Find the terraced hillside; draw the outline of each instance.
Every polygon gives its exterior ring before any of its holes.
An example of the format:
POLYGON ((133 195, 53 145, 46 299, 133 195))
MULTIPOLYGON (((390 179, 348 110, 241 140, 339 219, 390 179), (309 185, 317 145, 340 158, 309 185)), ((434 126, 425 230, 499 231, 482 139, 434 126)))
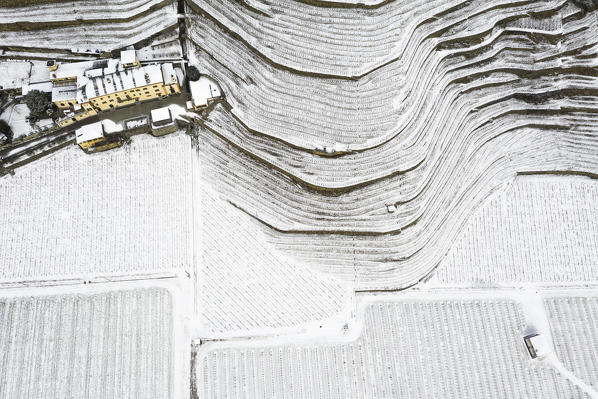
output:
POLYGON ((44 28, 54 23, 67 24, 87 23, 93 21, 126 20, 173 2, 161 0, 138 0, 130 1, 116 0, 109 3, 94 1, 79 1, 42 3, 33 8, 29 6, 17 7, 8 7, 0 9, 0 25, 4 31, 14 24, 24 25, 31 29, 44 28), (43 15, 43 20, 40 20, 40 15, 43 15))
POLYGON ((232 2, 194 0, 189 2, 188 33, 192 50, 189 58, 221 83, 229 105, 216 108, 200 131, 200 152, 219 191, 235 205, 261 222, 272 243, 296 260, 355 283, 358 289, 394 289, 410 286, 426 276, 440 262, 469 218, 492 193, 502 189, 518 174, 544 172, 595 176, 598 169, 598 140, 595 115, 598 109, 598 27, 596 10, 575 1, 437 1, 342 3, 288 0, 232 2))
POLYGON ((138 135, 118 149, 88 155, 76 147, 65 148, 0 178, 0 398, 126 397, 189 398, 207 398, 597 398, 597 345, 598 245, 598 0, 78 0, 0 1, 0 57, 55 59, 96 58, 133 44, 142 63, 179 57, 219 83, 225 98, 196 115, 195 124, 163 138, 138 135), (549 355, 532 360, 522 338, 534 332, 547 338, 549 355))
POLYGON ((107 52, 135 44, 177 24, 177 4, 172 0, 136 0, 132 1, 116 0, 103 1, 93 0, 80 0, 76 1, 43 2, 35 7, 29 5, 15 6, 0 3, 0 47, 11 49, 51 51, 98 52, 107 52))

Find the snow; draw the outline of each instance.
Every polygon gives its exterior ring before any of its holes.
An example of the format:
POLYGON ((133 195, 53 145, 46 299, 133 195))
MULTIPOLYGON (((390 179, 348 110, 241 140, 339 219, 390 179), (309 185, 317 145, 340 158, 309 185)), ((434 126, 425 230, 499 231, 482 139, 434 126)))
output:
POLYGON ((32 67, 31 63, 27 61, 0 61, 0 89, 6 90, 9 89, 20 89, 25 83, 29 82, 30 75, 32 67))
MULTIPOLYGON (((79 1, 56 4, 50 3, 24 9, 25 17, 34 19, 34 29, 28 30, 20 29, 0 32, 0 42, 7 46, 55 50, 54 56, 63 56, 63 50, 72 51, 76 53, 97 56, 102 52, 123 48, 141 41, 177 25, 177 4, 173 1, 166 2, 159 0, 134 0, 134 2, 121 0, 83 2, 79 1), (77 18, 78 24, 56 27, 47 24, 48 21, 73 21, 73 12, 82 12, 94 21, 80 21, 88 18, 81 14, 77 18), (160 6, 148 12, 151 6, 160 6)), ((0 8, 0 18, 14 22, 16 16, 13 8, 0 8)))
POLYGON ((49 78, 54 79, 59 79, 76 78, 82 75, 86 72, 84 71, 90 70, 97 66, 101 62, 95 61, 84 61, 80 62, 71 63, 67 62, 58 62, 56 71, 48 71, 49 78))
POLYGON ((530 337, 529 336, 529 341, 535 352, 537 357, 541 358, 552 352, 551 346, 548 343, 546 339, 543 335, 535 335, 530 337))
POLYGON ((30 83, 47 82, 49 79, 49 71, 47 65, 47 61, 32 60, 28 62, 32 64, 31 70, 30 83))
POLYGON ((7 24, 18 22, 28 24, 42 24, 45 22, 57 22, 66 21, 71 22, 75 17, 83 25, 95 20, 134 19, 138 15, 162 3, 162 0, 93 0, 84 2, 78 1, 61 1, 60 4, 52 3, 42 3, 38 4, 34 7, 29 6, 15 7, 3 7, 0 10, 0 23, 7 24))
POLYGON ((77 144, 96 139, 104 137, 104 130, 101 122, 96 122, 94 123, 88 124, 81 127, 76 130, 76 138, 77 144))
POLYGON ((590 387, 594 392, 594 398, 598 397, 598 344, 598 323, 595 316, 598 311, 598 295, 596 291, 581 293, 568 291, 555 294, 547 294, 544 301, 547 311, 554 343, 555 359, 562 363, 562 368, 566 370, 568 374, 574 375, 590 387))
MULTIPOLYGON (((0 208, 1 232, 7 237, 0 258, 3 282, 32 281, 42 282, 54 279, 90 279, 105 276, 153 276, 186 271, 196 275, 194 290, 198 296, 189 302, 196 305, 195 331, 199 337, 222 337, 278 334, 293 331, 315 331, 320 334, 332 329, 337 330, 347 321, 352 298, 351 286, 289 261, 267 242, 266 238, 247 216, 209 190, 199 178, 204 173, 195 149, 190 144, 188 136, 177 134, 158 139, 144 135, 134 137, 132 145, 89 156, 73 146, 19 170, 15 175, 0 179, 0 193, 6 206, 0 208), (192 245, 192 236, 204 241, 205 245, 192 245), (195 223, 192 214, 204 216, 195 223), (191 187, 200 191, 192 195, 191 187)), ((171 105, 169 109, 174 116, 186 113, 183 107, 171 105)), ((103 120, 106 131, 111 131, 107 120, 103 120)))
POLYGON ((102 126, 105 133, 115 133, 120 132, 124 129, 123 128, 120 124, 113 121, 109 119, 105 119, 101 121, 102 126))
POLYGON ((595 266, 598 262, 598 210, 595 205, 595 200, 598 196, 598 181, 584 177, 568 176, 522 176, 517 178, 511 187, 497 194, 474 214, 445 258, 438 267, 432 281, 441 284, 457 284, 478 285, 518 283, 530 282, 560 284, 598 281, 598 270, 595 266))
MULTIPOLYGON (((190 0, 184 5, 202 11, 178 17, 177 3, 154 0, 96 0, 0 10, 2 45, 88 52, 125 48, 153 36, 152 42, 138 53, 142 59, 182 57, 176 24, 184 21, 189 62, 204 73, 198 82, 190 82, 193 109, 226 92, 228 100, 200 119, 188 137, 181 132, 161 138, 134 136, 131 144, 105 153, 86 155, 73 145, 0 179, 0 283, 18 285, 62 284, 91 281, 90 285, 20 291, 0 304, 0 364, 21 366, 0 375, 0 397, 188 397, 189 342, 198 345, 194 383, 200 398, 596 398, 598 331, 598 214, 596 210, 598 158, 596 78, 581 72, 597 68, 598 32, 595 12, 584 14, 570 1, 511 2, 332 0, 324 7, 296 0, 190 0), (163 286, 138 286, 129 279, 148 279, 144 284, 184 280, 180 293, 163 286), (522 338, 532 335, 541 357, 530 360, 522 338), (43 24, 69 20, 74 24, 50 29, 43 24), (35 29, 10 31, 20 23, 32 23, 35 29), (105 289, 96 285, 101 280, 120 280, 105 289)), ((149 66, 148 78, 184 81, 180 69, 169 64, 149 66)), ((102 83, 109 92, 146 80, 138 71, 102 83)), ((151 111, 152 121, 191 115, 178 104, 151 111)), ((100 125, 107 133, 121 130, 120 124, 106 118, 100 125)), ((81 84, 93 85, 107 70, 95 70, 81 84)), ((7 115, 17 124, 23 110, 13 106, 7 115)))
POLYGON ((196 81, 189 81, 190 88, 193 104, 196 107, 203 107, 208 105, 208 100, 220 97, 221 93, 219 88, 216 82, 210 78, 206 76, 202 76, 196 81))
POLYGON ((108 68, 103 69, 85 70, 85 77, 81 76, 78 78, 77 83, 79 90, 77 94, 77 102, 82 103, 96 97, 134 88, 138 88, 159 83, 163 83, 163 79, 160 66, 155 64, 138 68, 125 69, 119 64, 117 60, 108 60, 108 68))
POLYGON ((25 95, 30 91, 37 90, 44 92, 52 92, 53 86, 51 82, 47 81, 45 82, 40 82, 25 84, 22 87, 22 94, 25 95))
POLYGON ((141 398, 181 398, 185 389, 188 373, 175 364, 189 359, 184 354, 187 348, 176 343, 176 339, 185 339, 184 319, 180 318, 181 310, 178 290, 173 284, 155 282, 151 283, 100 284, 92 286, 62 287, 58 293, 56 287, 29 289, 4 290, 0 295, 0 319, 5 320, 0 325, 0 364, 9 364, 0 375, 0 397, 52 398, 81 397, 108 398, 120 397, 141 398))
POLYGON ((300 264, 288 260, 271 245, 248 216, 222 199, 198 180, 195 198, 199 207, 197 226, 200 233, 196 246, 199 250, 200 257, 196 262, 196 286, 199 327, 196 335, 203 338, 218 338, 238 336, 258 336, 303 331, 318 334, 339 330, 348 321, 352 298, 351 286, 328 276, 313 271, 300 264))
POLYGON ((526 326, 525 316, 516 297, 499 293, 477 293, 464 297, 460 292, 432 293, 427 292, 363 297, 359 303, 358 320, 347 335, 337 334, 337 338, 315 339, 309 335, 209 343, 199 347, 196 366, 201 371, 195 382, 202 398, 243 398, 248 392, 252 398, 291 397, 361 398, 370 397, 464 398, 517 397, 544 398, 581 397, 583 390, 549 366, 532 364, 522 339, 522 332, 526 326))
POLYGON ((122 64, 132 64, 137 62, 137 59, 135 50, 124 50, 126 51, 121 51, 121 60, 120 60, 122 64))
POLYGON ((172 63, 164 63, 162 64, 161 64, 163 79, 164 83, 167 84, 178 83, 179 81, 176 73, 175 72, 174 68, 172 63))
POLYGON ((102 153, 88 155, 75 146, 70 146, 48 157, 17 170, 15 176, 0 177, 0 196, 4 205, 0 209, 0 233, 4 235, 0 260, 0 281, 36 281, 54 279, 74 279, 101 276, 168 274, 193 267, 189 243, 191 236, 191 153, 189 137, 179 132, 159 139, 146 135, 136 136, 130 145, 102 153))
POLYGON ((564 377, 568 379, 571 383, 577 386, 582 391, 588 395, 592 399, 598 399, 598 391, 580 379, 574 374, 569 370, 566 369, 563 364, 554 357, 549 357, 546 361, 564 377))
POLYGON ((148 75, 149 77, 149 83, 147 84, 164 83, 164 78, 161 72, 161 70, 160 65, 156 64, 155 64, 143 67, 137 70, 139 70, 143 71, 143 73, 148 75))
POLYGON ((78 75, 84 75, 89 78, 96 77, 113 74, 118 70, 122 70, 124 68, 117 59, 109 59, 107 60, 99 61, 91 66, 86 68, 82 68, 78 75))
MULTIPOLYGON (((308 260, 312 267, 347 280, 357 280, 360 289, 397 289, 412 286, 431 273, 454 244, 459 232, 486 198, 523 171, 596 172, 597 162, 596 119, 585 113, 572 111, 595 109, 595 98, 552 98, 541 105, 527 98, 544 97, 556 79, 539 71, 583 70, 596 67, 595 14, 573 19, 556 1, 521 3, 490 1, 479 8, 475 2, 389 2, 379 7, 325 7, 289 0, 276 2, 254 1, 270 6, 272 18, 257 11, 244 2, 191 0, 187 33, 190 64, 217 80, 225 95, 227 104, 207 118, 206 125, 218 138, 208 142, 221 150, 214 169, 221 179, 221 193, 267 225, 280 248, 299 261, 308 260), (541 19, 542 30, 554 30, 554 42, 524 43, 505 33, 504 21, 541 19), (309 150, 319 147, 334 155, 335 145, 352 152, 338 157, 324 157, 309 150), (511 72, 523 69, 539 77, 533 81, 511 72), (395 204, 396 212, 385 211, 386 204, 395 204)), ((556 80, 559 89, 593 90, 596 78, 564 73, 556 80)), ((472 276, 478 270, 472 261, 472 276)))
POLYGON ((180 117, 185 116, 187 116, 191 118, 196 116, 196 115, 192 113, 187 111, 185 108, 180 105, 176 104, 170 104, 169 107, 170 112, 174 119, 183 119, 180 117))
POLYGON ((171 122, 172 120, 171 114, 168 106, 151 110, 151 117, 152 123, 162 122, 171 122))
POLYGON ((183 57, 181 45, 178 39, 178 26, 175 29, 167 30, 156 36, 150 44, 136 50, 138 58, 141 62, 146 61, 157 62, 155 61, 166 60, 182 59, 183 57))
POLYGON ((26 119, 29 115, 29 110, 26 104, 14 104, 5 110, 0 117, 8 123, 12 130, 15 138, 26 135, 31 131, 31 127, 29 123, 26 119))
POLYGON ((76 100, 77 94, 77 85, 68 85, 62 86, 56 86, 52 88, 52 102, 56 102, 70 100, 76 100))
POLYGON ((52 119, 50 118, 44 118, 46 119, 41 119, 36 122, 34 126, 37 129, 44 130, 42 129, 48 128, 54 125, 54 123, 52 119))

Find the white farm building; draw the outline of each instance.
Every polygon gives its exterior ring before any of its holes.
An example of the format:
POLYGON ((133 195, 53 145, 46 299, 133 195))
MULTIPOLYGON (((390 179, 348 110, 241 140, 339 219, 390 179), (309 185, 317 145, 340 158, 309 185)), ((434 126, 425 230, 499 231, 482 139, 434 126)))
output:
POLYGON ((191 94, 191 100, 187 102, 187 109, 192 110, 197 110, 205 108, 214 101, 220 98, 222 94, 218 85, 214 80, 207 76, 202 76, 196 81, 189 81, 189 85, 191 94))

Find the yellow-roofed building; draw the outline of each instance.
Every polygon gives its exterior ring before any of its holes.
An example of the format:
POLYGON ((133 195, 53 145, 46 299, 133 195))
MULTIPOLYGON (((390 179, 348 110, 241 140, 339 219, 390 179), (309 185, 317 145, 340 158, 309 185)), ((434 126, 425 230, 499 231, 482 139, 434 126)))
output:
POLYGON ((50 78, 53 84, 52 99, 57 107, 63 110, 70 110, 74 113, 73 117, 61 122, 62 126, 74 122, 86 117, 97 114, 97 112, 113 109, 139 102, 175 94, 181 92, 179 80, 173 65, 169 63, 141 66, 133 50, 122 51, 120 60, 114 59, 67 64, 51 65, 50 78))
POLYGON ((104 130, 103 126, 101 122, 97 122, 90 124, 86 125, 76 130, 76 142, 82 149, 86 150, 95 145, 99 144, 105 140, 104 134, 104 130))

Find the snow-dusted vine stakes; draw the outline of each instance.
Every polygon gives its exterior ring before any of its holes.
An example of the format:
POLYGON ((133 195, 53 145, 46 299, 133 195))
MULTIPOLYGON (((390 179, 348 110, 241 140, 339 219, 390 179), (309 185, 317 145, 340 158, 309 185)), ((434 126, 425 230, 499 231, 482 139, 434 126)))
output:
POLYGON ((0 11, 0 398, 263 398, 598 398, 598 248, 598 0, 484 1, 448 0, 70 0, 3 0, 0 11))

